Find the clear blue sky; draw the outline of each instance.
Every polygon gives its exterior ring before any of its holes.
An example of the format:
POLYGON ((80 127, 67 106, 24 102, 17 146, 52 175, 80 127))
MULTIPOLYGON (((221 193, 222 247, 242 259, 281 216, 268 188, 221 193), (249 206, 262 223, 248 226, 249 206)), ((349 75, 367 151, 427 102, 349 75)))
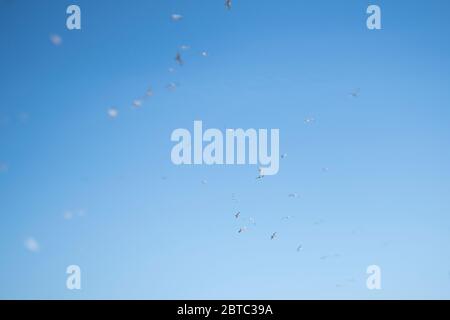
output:
POLYGON ((0 1, 0 163, 4 164, 0 174, 0 298, 38 298, 83 299, 111 298, 140 299, 275 299, 346 298, 367 299, 450 298, 450 125, 450 17, 450 1, 374 1, 275 1, 235 0, 231 11, 226 11, 222 0, 163 0, 0 1), (276 176, 257 181, 255 166, 176 167, 170 162, 171 132, 177 128, 191 128, 195 119, 210 128, 280 128, 281 153, 287 153, 276 176), (82 10, 82 31, 68 31, 65 27, 67 5, 78 4, 82 10), (369 31, 365 25, 367 5, 378 4, 382 10, 382 31, 369 31), (65 268, 74 263, 82 269, 82 291, 67 291, 65 268), (382 268, 382 291, 369 291, 366 287, 366 267, 374 263, 382 268), (155 94, 137 111, 130 106, 151 85, 155 94), (180 45, 192 47, 182 54, 186 65, 177 68, 173 59, 180 45), (39 252, 26 250, 23 242, 31 236, 39 243, 39 252), (237 231, 252 216, 257 223, 241 235, 237 231), (84 215, 65 220, 64 212, 84 210, 84 215), (116 119, 107 118, 107 109, 114 106, 120 111, 116 119), (63 41, 59 47, 52 44, 48 36, 58 34, 63 41), (165 88, 170 81, 180 84, 174 93, 165 88), (183 21, 173 22, 170 17, 174 12, 183 15, 183 21), (356 88, 360 88, 359 98, 348 96, 356 88), (240 220, 232 216, 237 210, 243 212, 240 220), (297 199, 288 198, 290 192, 302 195, 297 199), (278 232, 278 239, 270 241, 271 233, 278 232), (287 215, 295 216, 286 222, 280 219, 287 215), (304 123, 309 116, 316 122, 304 123), (208 58, 199 54, 206 49, 208 58))

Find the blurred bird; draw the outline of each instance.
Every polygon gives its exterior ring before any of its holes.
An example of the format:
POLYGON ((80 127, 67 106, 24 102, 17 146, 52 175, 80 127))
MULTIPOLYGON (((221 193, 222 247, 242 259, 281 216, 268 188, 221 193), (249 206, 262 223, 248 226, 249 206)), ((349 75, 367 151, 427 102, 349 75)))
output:
POLYGON ((240 211, 238 212, 234 215, 237 220, 240 216, 241 212, 240 211))
POLYGON ((62 39, 59 35, 53 34, 51 35, 50 36, 50 40, 53 45, 58 46, 62 44, 62 39))
POLYGON ((175 59, 178 64, 179 65, 181 66, 185 63, 184 62, 182 58, 180 53, 178 51, 175 58, 175 59))
POLYGON ((356 88, 355 90, 350 93, 350 96, 354 98, 355 98, 359 97, 360 93, 360 88, 356 88))
POLYGON ((256 179, 260 179, 264 178, 263 169, 262 168, 258 168, 259 175, 258 175, 256 179))
POLYGON ((277 232, 274 232, 271 236, 271 240, 274 240, 277 236, 277 232))
POLYGON ((241 228, 238 230, 238 233, 242 233, 246 231, 248 229, 245 227, 241 228))
POLYGON ((172 14, 171 17, 172 20, 176 22, 179 21, 183 19, 183 16, 179 14, 172 14))
POLYGON ((315 120, 315 119, 311 117, 306 118, 304 121, 306 124, 310 124, 316 121, 315 120))
POLYGON ((173 82, 169 83, 166 87, 169 91, 175 91, 177 88, 178 86, 179 85, 173 82))
POLYGON ((287 158, 288 154, 286 153, 281 155, 281 159, 283 159, 287 158))
POLYGON ((299 245, 297 248, 297 252, 301 252, 299 251, 303 250, 303 245, 299 245))
POLYGON ((142 105, 142 101, 140 100, 134 100, 133 103, 133 107, 136 108, 140 108, 142 105))
POLYGON ((232 0, 225 0, 225 7, 229 10, 231 10, 232 6, 232 0))
POLYGON ((109 117, 112 118, 116 118, 118 115, 118 110, 115 108, 111 108, 107 110, 109 111, 107 112, 109 117))

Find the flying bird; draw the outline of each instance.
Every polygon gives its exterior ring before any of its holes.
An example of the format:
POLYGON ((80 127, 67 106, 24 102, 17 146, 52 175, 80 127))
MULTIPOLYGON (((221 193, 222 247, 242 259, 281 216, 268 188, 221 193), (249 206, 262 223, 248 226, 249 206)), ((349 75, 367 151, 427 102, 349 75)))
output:
POLYGON ((118 115, 118 110, 115 108, 110 108, 107 113, 110 118, 116 118, 118 115))
POLYGON ((245 227, 241 228, 238 230, 238 233, 242 233, 246 231, 248 229, 245 227))
POLYGON ((172 14, 171 17, 172 20, 176 22, 179 21, 183 19, 183 16, 179 14, 172 14))
POLYGON ((62 43, 62 39, 59 35, 53 34, 51 35, 50 36, 50 40, 52 44, 56 46, 60 46, 62 43))
POLYGON ((310 124, 315 122, 315 119, 313 117, 309 117, 304 120, 304 121, 306 124, 310 124))
POLYGON ((173 82, 169 83, 166 87, 169 91, 175 91, 177 88, 178 86, 179 85, 173 82))
POLYGON ((225 7, 229 10, 231 10, 232 6, 232 0, 225 0, 225 7))
POLYGON ((350 93, 350 96, 354 98, 355 98, 359 97, 360 93, 360 88, 358 88, 356 89, 350 93))
POLYGON ((264 178, 263 169, 262 168, 258 168, 259 175, 258 175, 256 179, 260 179, 264 178))
POLYGON ((271 240, 274 240, 277 236, 277 232, 274 232, 271 236, 271 240))
POLYGON ((237 220, 240 216, 241 212, 240 211, 238 212, 234 215, 237 220))
POLYGON ((142 101, 140 100, 134 100, 133 103, 133 107, 136 108, 140 108, 142 105, 142 101))
POLYGON ((303 250, 303 245, 299 245, 297 248, 297 252, 301 252, 299 251, 303 250))
POLYGON ((178 51, 175 58, 175 59, 178 64, 179 65, 181 66, 185 63, 184 62, 182 58, 180 53, 178 51))

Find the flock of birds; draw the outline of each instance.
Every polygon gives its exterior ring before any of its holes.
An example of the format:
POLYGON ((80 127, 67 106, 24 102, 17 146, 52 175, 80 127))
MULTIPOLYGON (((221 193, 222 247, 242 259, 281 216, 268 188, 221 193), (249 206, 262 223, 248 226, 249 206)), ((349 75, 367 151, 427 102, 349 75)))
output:
MULTIPOLYGON (((152 87, 149 87, 143 95, 137 98, 132 101, 132 108, 137 109, 141 108, 147 100, 151 98, 154 93, 152 87)), ((181 45, 176 53, 174 57, 174 61, 178 67, 182 67, 185 63, 182 52, 190 50, 190 45, 181 45)), ((39 243, 33 238, 29 238, 25 241, 25 245, 28 250, 35 252, 39 251, 39 243)), ((61 46, 64 40, 58 34, 50 34, 50 42, 55 46, 61 46)), ((84 215, 84 210, 79 210, 75 212, 68 211, 64 213, 64 219, 69 220, 75 217, 84 215)), ((116 119, 119 115, 119 109, 116 107, 111 107, 107 109, 108 118, 116 119)), ((180 22, 184 18, 182 14, 174 13, 170 17, 173 22, 180 22)), ((175 82, 171 82, 166 85, 166 89, 170 91, 175 91, 179 86, 179 84, 175 82)), ((0 162, 0 173, 4 173, 8 171, 8 167, 6 163, 0 162)), ((265 176, 262 168, 258 168, 258 174, 256 177, 257 181, 263 179, 265 176)), ((360 95, 360 89, 358 88, 349 93, 349 96, 356 98, 360 95)), ((226 10, 232 10, 232 0, 225 0, 224 3, 226 10)), ((312 117, 308 117, 303 120, 307 124, 313 124, 316 120, 312 117)), ((276 240, 278 236, 278 232, 273 232, 270 236, 270 240, 276 240)), ((300 198, 300 195, 296 193, 292 193, 287 196, 294 199, 300 198)), ((249 218, 246 222, 250 225, 256 225, 254 218, 249 218)), ((249 229, 245 226, 238 229, 239 234, 243 233, 249 229)), ((208 51, 201 51, 200 53, 202 57, 208 57, 208 51)), ((241 218, 241 212, 237 212, 234 216, 236 220, 241 218)), ((297 246, 297 253, 303 249, 303 245, 301 244, 297 246)), ((171 74, 176 70, 173 66, 168 69, 171 74)), ((282 218, 282 220, 290 220, 293 216, 287 216, 282 218)), ((287 153, 281 155, 281 159, 287 159, 287 153)), ((328 172, 329 168, 323 168, 322 172, 328 172)), ((202 180, 202 184, 207 184, 207 180, 202 180)))
MULTIPOLYGON (((142 107, 148 99, 152 97, 154 93, 152 87, 148 87, 145 93, 141 96, 133 100, 131 105, 133 109, 138 109, 142 107)), ((246 226, 240 227, 237 232, 241 234, 245 232, 252 226, 256 225, 255 219, 251 217, 243 219, 240 210, 234 214, 234 218, 240 222, 245 221, 246 226)), ((189 45, 180 45, 173 59, 177 67, 182 67, 185 65, 184 52, 191 49, 189 45)), ((25 248, 32 252, 37 252, 41 249, 38 241, 32 237, 25 239, 25 248)), ((84 216, 84 210, 76 210, 74 211, 66 211, 63 215, 64 219, 69 220, 84 216)), ((50 42, 55 46, 59 46, 63 44, 63 40, 57 33, 50 35, 50 42)), ((116 107, 111 107, 107 109, 107 116, 112 119, 116 119, 119 115, 119 109, 116 107)), ((166 85, 167 91, 175 91, 180 85, 175 82, 171 82, 166 85)), ((184 17, 180 14, 171 14, 170 19, 175 23, 182 21, 184 17)), ((360 89, 358 88, 348 93, 351 98, 358 98, 360 94, 360 89)), ((270 242, 278 239, 279 233, 275 231, 269 235, 270 242)), ((307 117, 303 120, 305 124, 312 124, 317 120, 313 117, 307 117)), ((257 180, 262 180, 265 176, 262 168, 258 168, 257 180)), ((232 0, 224 0, 225 7, 228 11, 232 9, 232 0)), ((4 163, 0 163, 0 173, 4 173, 8 170, 8 166, 4 163)), ((321 260, 340 257, 338 254, 321 256, 321 260)), ((300 198, 299 193, 290 193, 287 197, 294 199, 300 198)), ((303 244, 297 244, 296 251, 300 252, 304 249, 303 244)), ((285 216, 280 219, 286 221, 291 220, 294 216, 285 216)), ((203 57, 208 57, 208 51, 201 51, 200 54, 203 57)), ((174 73, 176 70, 174 66, 168 68, 169 73, 174 73)), ((281 155, 280 159, 286 159, 288 155, 286 153, 281 155)), ((328 172, 329 168, 322 168, 322 172, 328 172)), ((208 183, 205 179, 200 182, 204 185, 208 183)), ((320 220, 313 224, 320 224, 324 221, 320 220)), ((231 197, 235 202, 235 193, 231 197)), ((164 176, 163 180, 168 179, 164 176)))

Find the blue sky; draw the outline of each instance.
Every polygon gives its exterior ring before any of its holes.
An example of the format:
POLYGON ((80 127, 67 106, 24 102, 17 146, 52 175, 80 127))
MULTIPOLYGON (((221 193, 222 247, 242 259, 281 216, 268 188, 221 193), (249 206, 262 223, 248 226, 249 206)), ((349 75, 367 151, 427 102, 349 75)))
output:
POLYGON ((450 82, 449 1, 382 1, 233 1, 233 10, 226 11, 222 0, 115 1, 9 1, 0 1, 0 163, 4 164, 0 174, 0 298, 7 299, 345 299, 450 299, 450 208, 449 89, 450 82), (280 128, 280 152, 289 156, 281 161, 279 174, 256 182, 256 166, 174 166, 170 159, 170 133, 176 128, 192 128, 194 120, 202 120, 206 128, 280 128), (70 31, 65 28, 66 9, 72 3, 82 7, 82 31, 70 31), (82 269, 82 291, 67 291, 65 268, 74 263, 82 269), (382 31, 369 31, 366 27, 366 7, 377 3, 382 9, 382 31), (366 288, 366 267, 375 264, 382 268, 382 290, 372 292, 366 288), (155 94, 137 111, 131 106, 151 85, 155 94), (183 55, 185 66, 177 67, 174 58, 180 45, 191 46, 183 55), (31 236, 39 243, 40 252, 30 252, 23 244, 31 236), (251 216, 257 223, 241 235, 237 232, 251 216), (120 114, 115 120, 107 117, 107 109, 115 106, 120 114), (63 39, 60 46, 53 45, 48 37, 56 33, 63 39), (180 84, 174 93, 165 88, 171 81, 180 84), (169 19, 174 12, 185 17, 177 23, 169 19), (358 98, 348 96, 356 87, 361 89, 358 98), (63 217, 68 210, 75 215, 69 220, 63 217), (288 198, 290 192, 302 195, 297 199, 288 198), (232 216, 237 210, 243 213, 239 220, 232 216), (303 121, 311 116, 316 120, 308 125, 303 121), (278 239, 270 241, 271 233, 278 232, 278 239), (281 217, 294 216, 286 222, 281 217))

